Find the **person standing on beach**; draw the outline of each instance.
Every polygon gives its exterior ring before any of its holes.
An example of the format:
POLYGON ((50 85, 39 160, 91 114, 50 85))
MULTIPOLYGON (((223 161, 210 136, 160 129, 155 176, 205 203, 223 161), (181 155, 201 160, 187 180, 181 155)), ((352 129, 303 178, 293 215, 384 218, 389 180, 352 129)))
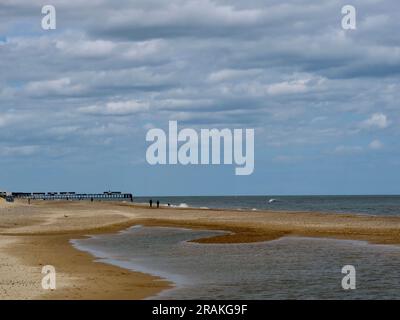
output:
POLYGON ((152 199, 150 199, 149 202, 150 207, 152 207, 152 203, 153 203, 152 199))
POLYGON ((157 202, 157 208, 159 208, 160 203, 158 199, 157 202))

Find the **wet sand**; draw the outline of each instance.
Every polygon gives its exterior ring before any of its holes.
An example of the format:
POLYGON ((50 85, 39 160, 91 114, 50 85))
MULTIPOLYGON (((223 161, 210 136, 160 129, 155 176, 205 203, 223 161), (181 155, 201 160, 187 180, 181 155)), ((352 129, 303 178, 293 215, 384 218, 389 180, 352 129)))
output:
POLYGON ((212 210, 170 208, 150 209, 144 206, 128 203, 45 201, 33 201, 31 205, 23 200, 10 204, 0 201, 0 299, 142 299, 156 294, 174 284, 150 275, 131 271, 93 261, 93 257, 72 247, 68 241, 89 235, 116 232, 136 224, 159 226, 183 227, 199 229, 227 230, 230 234, 197 240, 202 243, 238 243, 270 240, 285 236, 327 237, 341 239, 366 240, 373 243, 388 244, 400 244, 400 217, 377 217, 346 214, 330 214, 294 212, 212 210), (41 269, 43 265, 53 265, 57 272, 57 289, 52 291, 43 290, 41 286, 41 269))

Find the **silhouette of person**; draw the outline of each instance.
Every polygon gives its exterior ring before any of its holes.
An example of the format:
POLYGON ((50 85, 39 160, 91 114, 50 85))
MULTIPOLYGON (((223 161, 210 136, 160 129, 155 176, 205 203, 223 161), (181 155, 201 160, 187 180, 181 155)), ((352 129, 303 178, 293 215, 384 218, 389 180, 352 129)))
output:
POLYGON ((149 202, 150 207, 152 207, 152 203, 153 203, 152 199, 150 199, 149 202))
POLYGON ((159 208, 160 203, 157 199, 157 208, 159 208))

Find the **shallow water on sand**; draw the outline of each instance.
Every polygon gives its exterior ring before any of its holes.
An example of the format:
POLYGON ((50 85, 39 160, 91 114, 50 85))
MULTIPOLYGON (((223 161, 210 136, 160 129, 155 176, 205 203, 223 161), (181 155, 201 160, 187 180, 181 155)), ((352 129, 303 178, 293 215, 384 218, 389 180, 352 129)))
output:
POLYGON ((186 241, 220 234, 220 231, 204 231, 175 228, 136 226, 118 234, 96 236, 86 239, 71 241, 78 249, 92 253, 98 260, 129 269, 154 274, 173 281, 177 287, 165 291, 153 298, 174 299, 387 299, 400 298, 400 247, 394 246, 372 245, 359 241, 301 238, 288 237, 268 242, 245 244, 199 244, 186 241), (343 290, 341 284, 344 275, 340 271, 344 265, 354 265, 356 269, 356 290, 343 290))

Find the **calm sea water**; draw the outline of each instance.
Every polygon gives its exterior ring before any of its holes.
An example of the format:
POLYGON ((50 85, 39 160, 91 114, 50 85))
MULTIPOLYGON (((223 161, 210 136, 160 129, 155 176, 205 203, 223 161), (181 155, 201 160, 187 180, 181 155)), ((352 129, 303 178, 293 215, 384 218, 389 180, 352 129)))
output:
POLYGON ((214 235, 221 233, 217 231, 204 231, 175 228, 147 227, 136 226, 118 234, 98 236, 81 240, 74 240, 73 244, 81 250, 90 252, 101 261, 129 269, 157 275, 170 280, 176 284, 175 288, 163 291, 160 295, 152 298, 175 299, 400 299, 400 247, 393 246, 373 245, 358 241, 300 238, 283 238, 275 241, 247 244, 199 244, 186 241, 214 235), (343 290, 341 286, 342 277, 341 268, 348 264, 356 266, 356 290, 343 290))
POLYGON ((262 210, 306 211, 314 211, 338 213, 353 213, 375 215, 400 215, 400 196, 272 196, 267 195, 265 196, 221 196, 207 197, 203 196, 195 197, 135 197, 133 201, 137 202, 148 203, 149 199, 158 200, 163 204, 170 204, 174 206, 205 208, 220 208, 239 209, 262 210), (269 203, 269 199, 274 199, 274 202, 269 203))

